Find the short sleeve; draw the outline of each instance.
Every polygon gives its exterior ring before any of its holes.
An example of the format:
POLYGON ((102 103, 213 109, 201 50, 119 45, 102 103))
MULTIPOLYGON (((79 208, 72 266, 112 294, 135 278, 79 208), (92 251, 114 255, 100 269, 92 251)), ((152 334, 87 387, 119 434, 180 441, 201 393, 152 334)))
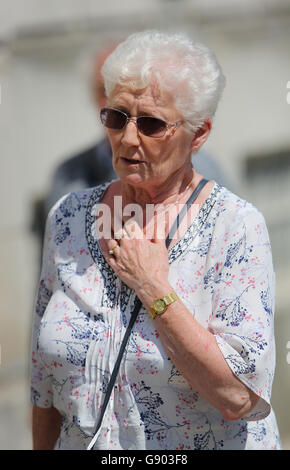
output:
POLYGON ((260 397, 254 409, 242 419, 251 421, 265 418, 271 411, 270 400, 275 366, 274 309, 275 277, 273 268, 272 257, 268 233, 264 219, 261 213, 249 204, 231 217, 231 223, 226 224, 219 242, 219 250, 223 257, 223 262, 215 266, 211 274, 213 283, 209 283, 212 289, 213 301, 213 312, 209 326, 227 363, 235 375, 256 394, 260 397))
POLYGON ((33 325, 32 326, 31 351, 30 376, 31 388, 31 400, 32 404, 42 408, 46 408, 51 407, 53 402, 52 383, 51 376, 47 370, 42 360, 39 350, 39 344, 38 340, 41 322, 47 306, 52 295, 52 288, 54 281, 53 259, 54 255, 53 251, 53 227, 54 209, 52 209, 49 214, 47 219, 43 246, 42 269, 35 302, 33 325))

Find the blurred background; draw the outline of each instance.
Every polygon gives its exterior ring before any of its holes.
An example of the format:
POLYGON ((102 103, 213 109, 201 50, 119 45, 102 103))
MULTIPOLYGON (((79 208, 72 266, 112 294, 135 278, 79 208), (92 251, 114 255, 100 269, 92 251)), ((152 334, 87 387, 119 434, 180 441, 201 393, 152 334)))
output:
POLYGON ((213 48, 227 78, 227 85, 217 113, 212 134, 205 147, 226 176, 230 189, 253 203, 263 212, 270 234, 277 280, 275 329, 277 349, 277 363, 272 402, 277 418, 284 449, 290 449, 290 319, 288 311, 290 302, 290 209, 290 0, 121 0, 108 0, 104 2, 93 0, 0 0, 0 129, 1 157, 0 187, 1 195, 0 258, 1 262, 0 367, 0 449, 31 449, 29 389, 28 374, 31 322, 34 299, 39 273, 40 241, 44 202, 57 166, 71 156, 94 144, 102 135, 95 102, 92 98, 91 85, 92 60, 107 44, 124 38, 131 32, 155 28, 175 32, 183 31, 213 48))

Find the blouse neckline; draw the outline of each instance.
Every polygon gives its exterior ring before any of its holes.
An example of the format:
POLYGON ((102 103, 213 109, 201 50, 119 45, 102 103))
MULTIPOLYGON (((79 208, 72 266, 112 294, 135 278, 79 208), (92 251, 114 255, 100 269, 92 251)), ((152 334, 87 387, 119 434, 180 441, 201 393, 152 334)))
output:
MULTIPOLYGON (((92 189, 92 193, 89 199, 86 211, 86 237, 89 250, 94 262, 99 268, 104 278, 105 288, 103 303, 113 307, 116 294, 115 289, 112 289, 112 284, 116 285, 117 276, 105 259, 95 230, 96 212, 97 206, 100 202, 105 192, 114 179, 92 189)), ((171 264, 182 255, 200 231, 217 200, 222 188, 219 184, 215 182, 207 198, 204 202, 196 216, 181 238, 169 249, 168 254, 169 264, 171 264)), ((121 297, 121 310, 122 308, 122 300, 123 298, 125 308, 127 304, 132 290, 123 283, 121 297)))

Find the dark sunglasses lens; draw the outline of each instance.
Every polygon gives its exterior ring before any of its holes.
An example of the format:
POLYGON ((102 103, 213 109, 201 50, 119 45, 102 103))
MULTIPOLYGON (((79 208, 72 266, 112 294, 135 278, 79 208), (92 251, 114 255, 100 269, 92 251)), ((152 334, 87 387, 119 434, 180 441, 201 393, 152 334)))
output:
POLYGON ((140 130, 143 134, 148 136, 155 137, 161 137, 165 134, 166 128, 166 123, 163 121, 159 119, 153 117, 149 117, 145 116, 146 117, 141 117, 137 119, 137 123, 140 130))
POLYGON ((125 125, 127 120, 127 116, 123 113, 117 110, 107 108, 103 108, 100 114, 101 120, 104 126, 111 129, 122 129, 125 125))

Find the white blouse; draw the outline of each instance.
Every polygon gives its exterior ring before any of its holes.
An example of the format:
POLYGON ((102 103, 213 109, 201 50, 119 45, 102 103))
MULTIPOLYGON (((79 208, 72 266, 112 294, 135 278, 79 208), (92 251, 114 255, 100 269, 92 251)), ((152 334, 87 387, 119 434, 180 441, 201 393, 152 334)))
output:
MULTIPOLYGON (((275 347, 273 327, 274 301, 274 276, 270 244, 264 218, 254 206, 215 183, 212 191, 183 237, 169 251, 169 283, 195 318, 215 336, 218 345, 233 373, 261 398, 249 416, 237 421, 228 421, 184 379, 165 352, 154 323, 143 306, 138 316, 129 340, 94 449, 153 449, 157 450, 222 449, 281 449, 275 416, 270 404, 271 390, 275 365, 275 347)), ((104 258, 96 235, 95 218, 97 205, 110 182, 100 186, 64 196, 51 210, 47 221, 41 279, 36 303, 32 349, 31 376, 31 402, 38 407, 55 407, 63 417, 60 435, 55 449, 86 449, 91 441, 120 345, 136 300, 134 291, 121 282, 104 258)))

